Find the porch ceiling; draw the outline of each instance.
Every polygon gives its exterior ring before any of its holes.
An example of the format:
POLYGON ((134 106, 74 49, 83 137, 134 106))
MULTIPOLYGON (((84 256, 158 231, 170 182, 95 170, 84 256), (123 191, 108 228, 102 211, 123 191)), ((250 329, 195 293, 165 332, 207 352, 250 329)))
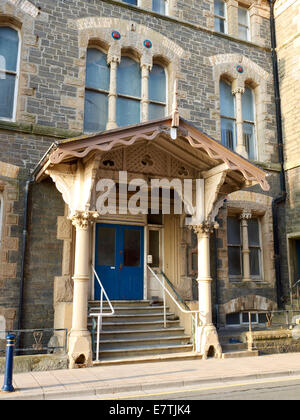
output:
POLYGON ((172 122, 172 117, 165 118, 127 127, 64 140, 41 161, 35 177, 37 182, 47 176, 47 170, 61 163, 74 163, 79 159, 83 159, 95 153, 104 153, 122 147, 127 147, 141 141, 154 142, 155 146, 170 154, 184 160, 200 172, 199 174, 203 179, 226 169, 226 179, 219 193, 225 194, 239 190, 244 187, 259 184, 264 191, 268 191, 270 187, 266 179, 267 173, 236 153, 230 150, 217 141, 200 131, 190 123, 180 117, 177 129, 177 137, 174 141, 171 136, 172 122))

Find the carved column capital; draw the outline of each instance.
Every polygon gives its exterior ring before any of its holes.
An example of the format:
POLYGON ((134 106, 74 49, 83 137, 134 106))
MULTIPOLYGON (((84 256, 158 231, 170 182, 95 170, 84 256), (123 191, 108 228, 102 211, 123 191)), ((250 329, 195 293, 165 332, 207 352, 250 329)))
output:
POLYGON ((243 212, 241 213, 239 218, 242 220, 246 220, 251 219, 252 215, 251 211, 249 210, 243 210, 243 212))
POLYGON ((74 226, 79 229, 83 229, 86 230, 88 229, 90 224, 96 220, 99 216, 99 213, 95 211, 76 211, 73 215, 69 216, 69 218, 74 226))
POLYGON ((209 234, 213 233, 213 230, 219 228, 219 224, 217 222, 213 222, 206 220, 201 223, 202 224, 197 225, 193 225, 189 227, 194 230, 194 232, 198 235, 209 234))
POLYGON ((241 87, 236 87, 232 89, 232 93, 233 95, 240 94, 244 94, 245 92, 245 88, 241 87))

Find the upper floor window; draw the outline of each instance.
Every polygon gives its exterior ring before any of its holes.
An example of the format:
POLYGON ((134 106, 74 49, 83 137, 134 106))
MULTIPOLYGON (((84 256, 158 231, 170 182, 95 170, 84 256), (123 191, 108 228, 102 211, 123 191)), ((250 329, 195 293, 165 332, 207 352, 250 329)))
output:
POLYGON ((138 0, 122 0, 123 2, 137 6, 138 4, 138 0))
POLYGON ((110 79, 110 72, 108 67, 106 54, 95 48, 91 48, 87 50, 86 73, 85 109, 84 124, 86 131, 93 132, 102 131, 106 129, 106 127, 108 116, 108 99, 110 79))
POLYGON ((238 9, 238 35, 240 39, 245 40, 250 40, 250 22, 248 9, 240 7, 238 9))
POLYGON ((226 22, 226 9, 225 2, 222 0, 214 0, 214 25, 215 31, 223 33, 227 33, 226 22))
POLYGON ((221 143, 232 150, 236 150, 238 144, 243 144, 248 158, 252 160, 257 160, 255 125, 254 93, 252 89, 248 87, 241 90, 242 94, 235 97, 232 91, 232 83, 222 80, 220 82, 220 106, 221 128, 221 143), (237 108, 242 110, 241 114, 237 114, 237 108), (238 132, 237 128, 238 124, 242 127, 238 132))
POLYGON ((136 59, 126 55, 122 56, 120 62, 117 58, 107 65, 107 55, 98 49, 94 48, 89 48, 87 52, 85 102, 84 129, 87 132, 97 132, 105 130, 139 123, 143 121, 151 120, 164 117, 166 112, 167 102, 167 92, 166 87, 167 81, 165 68, 159 64, 154 64, 151 70, 147 66, 143 67, 143 78, 140 64, 136 59))
POLYGON ((118 67, 117 74, 117 109, 116 122, 119 127, 139 123, 141 111, 140 105, 141 99, 141 72, 139 64, 134 60, 126 56, 121 58, 121 61, 118 67))
POLYGON ((10 120, 15 120, 16 104, 16 95, 18 78, 19 62, 19 33, 14 28, 4 26, 0 28, 0 89, 1 93, 0 98, 0 118, 10 120))
POLYGON ((149 74, 149 108, 148 112, 149 116, 149 120, 151 120, 164 117, 166 110, 166 78, 165 69, 161 66, 157 64, 154 64, 152 69, 149 74))
POLYGON ((152 10, 155 12, 165 15, 167 14, 167 0, 152 0, 152 10))
POLYGON ((254 107, 253 90, 247 87, 246 87, 243 95, 242 96, 242 106, 243 126, 243 130, 244 142, 249 159, 254 160, 256 159, 256 153, 255 130, 254 107))
POLYGON ((230 149, 234 150, 236 146, 236 118, 234 97, 232 94, 231 84, 221 80, 220 83, 220 103, 221 125, 221 143, 230 149))

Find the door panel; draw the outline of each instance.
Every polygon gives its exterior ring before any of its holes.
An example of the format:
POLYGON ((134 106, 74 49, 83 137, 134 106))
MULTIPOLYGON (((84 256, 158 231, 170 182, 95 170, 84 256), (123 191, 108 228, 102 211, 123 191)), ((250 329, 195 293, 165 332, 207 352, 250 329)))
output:
MULTIPOLYGON (((96 245, 95 268, 109 298, 113 300, 126 300, 143 299, 144 247, 144 228, 139 226, 112 225, 98 223, 96 227, 96 245)), ((100 297, 100 286, 95 278, 95 298, 97 301, 100 297)))

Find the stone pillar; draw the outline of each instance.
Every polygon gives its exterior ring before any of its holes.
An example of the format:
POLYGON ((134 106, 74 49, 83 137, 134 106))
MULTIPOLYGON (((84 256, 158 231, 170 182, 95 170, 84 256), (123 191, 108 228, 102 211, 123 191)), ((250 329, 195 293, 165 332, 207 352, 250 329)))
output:
POLYGON ((240 154, 242 156, 246 158, 248 158, 248 154, 244 143, 243 130, 243 126, 242 105, 242 95, 245 91, 246 90, 242 87, 233 87, 232 94, 235 95, 236 107, 236 117, 237 137, 236 152, 240 154))
POLYGON ((71 218, 72 222, 76 229, 75 256, 75 264, 73 280, 74 280, 73 303, 72 326, 69 337, 69 367, 71 368, 92 366, 92 352, 91 337, 87 327, 88 305, 88 290, 90 274, 90 227, 93 216, 93 212, 86 212, 78 212, 71 218))
POLYGON ((196 330, 196 350, 206 358, 209 354, 213 354, 216 357, 221 357, 222 351, 218 338, 217 332, 212 322, 212 312, 211 287, 212 279, 210 275, 210 235, 213 231, 213 228, 219 226, 216 224, 214 225, 209 222, 204 222, 201 224, 193 227, 198 239, 198 278, 197 276, 198 288, 199 312, 200 312, 196 330))
POLYGON ((117 128, 116 117, 116 113, 117 91, 117 67, 120 62, 120 58, 115 56, 110 56, 108 60, 108 64, 110 65, 110 83, 108 99, 108 121, 106 127, 107 130, 117 128))
POLYGON ((247 220, 251 218, 251 212, 247 211, 243 211, 243 212, 240 216, 242 228, 242 246, 243 268, 243 281, 251 281, 250 270, 250 253, 249 249, 248 232, 248 224, 247 220))
POLYGON ((141 104, 141 122, 143 122, 148 121, 149 117, 149 111, 148 113, 149 105, 149 73, 151 70, 151 66, 147 64, 142 64, 141 68, 142 72, 142 90, 141 97, 142 95, 141 104))
POLYGON ((229 0, 226 2, 227 14, 227 21, 228 35, 238 38, 238 1, 236 0, 229 0))

